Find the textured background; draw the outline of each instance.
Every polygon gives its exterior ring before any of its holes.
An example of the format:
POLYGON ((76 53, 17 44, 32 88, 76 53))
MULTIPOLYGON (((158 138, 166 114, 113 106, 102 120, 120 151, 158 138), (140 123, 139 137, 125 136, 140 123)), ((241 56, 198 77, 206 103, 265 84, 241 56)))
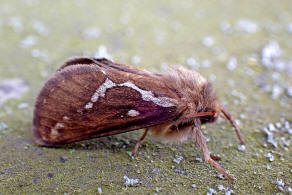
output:
POLYGON ((232 192, 243 194, 287 192, 292 191, 292 123, 292 11, 292 1, 253 0, 241 1, 224 0, 198 1, 151 1, 147 0, 137 1, 52 0, 48 1, 26 0, 0 0, 0 191, 4 193, 20 192, 77 193, 132 193, 158 194, 205 193, 215 190, 219 193, 232 192), (147 138, 139 151, 138 157, 133 160, 129 155, 142 131, 138 131, 74 144, 61 148, 39 148, 32 142, 30 131, 34 101, 45 80, 68 58, 77 55, 102 56, 111 58, 115 61, 155 71, 165 71, 169 65, 179 64, 198 71, 207 78, 212 81, 222 104, 226 106, 238 121, 247 141, 246 149, 242 151, 238 149, 238 142, 230 125, 224 121, 208 125, 202 130, 209 141, 208 146, 211 152, 222 157, 220 164, 232 175, 237 178, 236 184, 232 185, 226 180, 221 180, 215 169, 201 161, 202 156, 191 141, 178 145, 170 145, 147 138), (126 187, 124 176, 140 180, 136 185, 126 187))

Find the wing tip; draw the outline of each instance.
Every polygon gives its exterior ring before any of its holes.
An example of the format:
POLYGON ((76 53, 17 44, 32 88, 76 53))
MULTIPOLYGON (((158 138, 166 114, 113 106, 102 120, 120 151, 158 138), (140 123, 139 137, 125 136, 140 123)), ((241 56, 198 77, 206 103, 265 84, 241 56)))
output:
POLYGON ((41 146, 51 146, 51 144, 49 144, 42 139, 39 132, 37 127, 34 125, 33 125, 31 129, 32 133, 33 140, 36 145, 41 146))
POLYGON ((40 132, 39 132, 37 127, 34 124, 31 129, 32 133, 32 137, 34 142, 37 146, 44 147, 59 147, 64 144, 57 143, 53 142, 46 141, 41 137, 40 132))

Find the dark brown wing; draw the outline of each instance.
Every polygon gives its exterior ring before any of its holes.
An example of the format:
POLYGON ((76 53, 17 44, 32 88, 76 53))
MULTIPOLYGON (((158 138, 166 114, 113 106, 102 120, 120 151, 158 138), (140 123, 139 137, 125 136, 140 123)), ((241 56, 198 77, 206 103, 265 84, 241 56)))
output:
POLYGON ((46 82, 37 99, 35 106, 33 124, 33 135, 36 141, 39 145, 54 146, 97 137, 112 135, 160 124, 170 121, 178 117, 177 108, 178 98, 175 92, 168 89, 163 82, 156 77, 145 76, 135 73, 134 69, 123 65, 125 72, 116 68, 105 68, 109 65, 84 64, 78 65, 73 64, 64 67, 58 71, 46 82))

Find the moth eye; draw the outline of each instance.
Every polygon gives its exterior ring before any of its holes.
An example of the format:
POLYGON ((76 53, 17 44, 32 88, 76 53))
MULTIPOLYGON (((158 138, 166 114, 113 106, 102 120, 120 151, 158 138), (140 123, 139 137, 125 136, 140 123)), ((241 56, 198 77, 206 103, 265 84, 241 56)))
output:
POLYGON ((213 122, 214 121, 214 117, 212 116, 203 116, 201 117, 200 118, 201 124, 204 124, 209 122, 213 122))
MULTIPOLYGON (((213 116, 201 116, 200 118, 201 124, 204 124, 209 122, 213 122, 217 119, 213 116)), ((208 109, 206 109, 201 112, 212 112, 212 110, 211 110, 207 108, 208 109)))

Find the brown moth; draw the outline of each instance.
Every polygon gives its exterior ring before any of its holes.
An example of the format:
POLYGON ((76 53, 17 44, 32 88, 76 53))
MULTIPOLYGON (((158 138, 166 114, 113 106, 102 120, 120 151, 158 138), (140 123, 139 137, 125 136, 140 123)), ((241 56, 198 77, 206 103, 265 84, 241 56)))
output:
POLYGON ((134 156, 148 132, 157 137, 162 137, 172 141, 183 141, 189 138, 193 139, 197 145, 202 151, 206 162, 212 165, 232 182, 236 181, 215 161, 221 159, 209 153, 205 139, 201 131, 201 125, 210 122, 214 122, 221 114, 233 124, 241 145, 245 143, 238 127, 228 112, 219 103, 210 83, 198 73, 181 67, 165 73, 155 73, 112 62, 104 58, 100 59, 85 57, 70 59, 63 65, 56 72, 45 84, 38 96, 35 106, 32 130, 35 141, 40 146, 59 146, 68 143, 127 132, 143 128, 146 129, 133 151, 134 156))

